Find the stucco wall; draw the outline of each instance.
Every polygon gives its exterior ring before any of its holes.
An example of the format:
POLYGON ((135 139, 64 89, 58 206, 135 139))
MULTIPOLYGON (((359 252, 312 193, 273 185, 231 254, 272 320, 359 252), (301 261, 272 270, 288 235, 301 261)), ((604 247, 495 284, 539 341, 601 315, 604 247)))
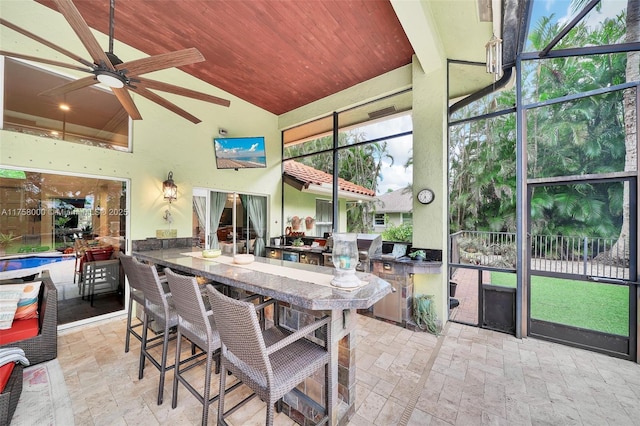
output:
MULTIPOLYGON (((284 192, 285 195, 284 216, 285 223, 283 225, 283 230, 290 225, 286 223, 288 218, 297 215, 302 219, 302 222, 300 231, 309 236, 315 236, 322 237, 322 235, 318 235, 316 227, 309 231, 305 229, 304 218, 307 216, 315 217, 315 213, 316 199, 322 199, 326 200, 330 197, 300 191, 288 185, 285 185, 284 192)), ((346 232, 346 200, 340 200, 339 209, 340 213, 339 218, 339 232, 346 232)))
POLYGON ((446 69, 444 65, 426 75, 418 63, 414 60, 413 69, 413 140, 414 166, 413 185, 414 197, 413 222, 414 226, 413 245, 418 247, 443 250, 443 258, 444 262, 441 274, 415 274, 414 279, 414 293, 419 294, 433 294, 438 317, 443 323, 448 319, 447 272, 446 261, 448 257, 447 248, 448 217, 447 212, 448 201, 447 196, 447 150, 446 69), (424 187, 434 190, 435 200, 426 206, 416 202, 416 193, 424 187))
MULTIPOLYGON (((189 237, 192 231, 192 212, 191 195, 193 186, 269 196, 271 212, 278 212, 277 216, 271 215, 269 233, 273 235, 279 234, 280 190, 280 135, 276 116, 175 69, 151 73, 149 77, 229 99, 232 107, 227 108, 174 95, 166 95, 167 99, 204 121, 196 125, 141 97, 132 94, 135 103, 143 116, 143 120, 133 122, 133 153, 124 153, 5 131, 0 131, 0 165, 52 172, 68 172, 94 176, 130 179, 130 240, 155 236, 155 230, 168 228, 162 217, 167 205, 161 195, 161 184, 171 170, 178 188, 178 200, 172 204, 173 228, 178 230, 178 237, 189 237), (267 148, 267 169, 253 170, 216 170, 212 137, 218 136, 218 127, 227 128, 229 137, 240 136, 265 136, 267 148)), ((83 56, 90 57, 60 14, 35 2, 16 1, 2 3, 2 18, 83 56)), ((3 49, 66 62, 71 60, 3 26, 0 30, 3 49)), ((146 55, 117 42, 117 54, 126 61, 146 55)), ((97 33, 98 41, 106 46, 108 42, 107 36, 97 33)), ((72 75, 72 71, 64 69, 63 74, 72 75)))
MULTIPOLYGON (((175 69, 166 70, 147 75, 152 78, 191 88, 231 100, 231 108, 226 108, 167 94, 168 99, 204 121, 195 125, 145 99, 132 94, 144 119, 133 123, 133 153, 123 153, 9 132, 0 131, 0 165, 52 172, 69 172, 94 176, 130 179, 130 239, 142 239, 155 235, 155 230, 168 227, 161 218, 168 204, 162 199, 161 186, 169 171, 173 171, 174 179, 179 188, 178 199, 172 206, 174 225, 179 237, 191 236, 192 215, 191 196, 193 187, 207 188, 270 196, 269 236, 279 235, 282 228, 280 221, 281 197, 280 130, 413 86, 414 191, 427 186, 436 192, 436 200, 428 206, 417 205, 414 197, 414 245, 430 248, 446 250, 446 152, 446 75, 445 58, 432 57, 439 65, 431 64, 426 75, 416 58, 413 63, 278 117, 175 69), (265 136, 267 145, 267 168, 252 170, 216 170, 214 161, 213 140, 221 126, 229 131, 228 136, 265 136)), ((35 2, 27 1, 2 2, 3 18, 87 58, 84 48, 61 15, 35 2)), ((67 58, 2 26, 0 32, 3 49, 68 62, 67 58)), ((440 275, 416 276, 416 293, 436 294, 439 318, 446 318, 446 273, 440 275)), ((117 42, 117 54, 125 60, 145 57, 142 53, 117 42)), ((101 45, 107 46, 108 38, 105 34, 96 34, 101 45)))

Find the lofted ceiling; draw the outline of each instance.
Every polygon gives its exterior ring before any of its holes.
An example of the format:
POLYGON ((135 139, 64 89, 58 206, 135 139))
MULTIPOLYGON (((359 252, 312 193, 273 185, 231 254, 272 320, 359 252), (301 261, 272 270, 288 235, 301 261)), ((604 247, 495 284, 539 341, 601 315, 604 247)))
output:
MULTIPOLYGON (((484 45, 492 33, 492 10, 501 0, 213 0, 115 0, 114 33, 114 53, 118 55, 118 41, 150 55, 195 47, 205 56, 205 62, 179 67, 183 71, 277 115, 287 112, 408 64, 415 53, 426 73, 440 65, 439 57, 476 62, 484 60, 484 45)), ((75 5, 90 27, 105 34, 109 33, 110 0, 75 0, 75 5)), ((452 97, 459 97, 485 86, 492 81, 479 67, 452 74, 450 80, 452 97)), ((35 0, 48 7, 58 10, 51 0, 35 0)), ((121 57, 124 62, 131 58, 121 57)))
MULTIPOLYGON (((320 1, 316 0, 275 1, 271 0, 231 1, 191 0, 115 0, 114 38, 149 55, 195 47, 205 56, 205 62, 181 67, 183 71, 253 104, 278 115, 410 63, 414 52, 389 0, 320 1)), ((105 34, 109 33, 109 0, 76 0, 74 3, 89 26, 105 34)), ((49 0, 36 0, 56 11, 56 6, 49 0)), ((114 52, 118 54, 116 42, 114 52)))

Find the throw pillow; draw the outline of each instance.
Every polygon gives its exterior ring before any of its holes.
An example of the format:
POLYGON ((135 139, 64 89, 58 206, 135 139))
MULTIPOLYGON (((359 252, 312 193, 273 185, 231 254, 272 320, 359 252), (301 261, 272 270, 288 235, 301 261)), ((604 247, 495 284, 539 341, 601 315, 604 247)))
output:
POLYGON ((23 292, 25 284, 7 284, 5 285, 0 285, 0 330, 11 328, 18 302, 23 292))
POLYGON ((41 285, 40 281, 24 283, 23 292, 18 302, 16 311, 13 320, 38 318, 38 297, 41 285))

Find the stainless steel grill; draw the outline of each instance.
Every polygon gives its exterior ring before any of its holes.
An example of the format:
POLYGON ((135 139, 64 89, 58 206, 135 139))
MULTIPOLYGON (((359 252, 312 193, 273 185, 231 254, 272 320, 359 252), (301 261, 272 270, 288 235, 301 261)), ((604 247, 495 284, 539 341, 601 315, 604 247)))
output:
POLYGON ((371 268, 370 261, 373 256, 381 255, 382 251, 382 239, 380 234, 358 234, 357 239, 357 243, 359 254, 359 262, 356 268, 357 271, 366 272, 370 272, 371 268))

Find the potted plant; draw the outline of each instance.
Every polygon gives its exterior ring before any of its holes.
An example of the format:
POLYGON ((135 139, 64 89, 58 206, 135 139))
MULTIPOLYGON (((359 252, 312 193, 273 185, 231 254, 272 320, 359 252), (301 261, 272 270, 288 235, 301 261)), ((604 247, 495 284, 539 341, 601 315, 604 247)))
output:
POLYGON ((416 250, 408 254, 408 255, 412 260, 423 261, 426 259, 426 253, 424 250, 420 249, 418 250, 416 250))
POLYGON ((81 229, 81 238, 90 239, 93 237, 93 227, 90 223, 82 228, 81 229))
POLYGON ((6 254, 6 250, 13 240, 20 238, 19 236, 14 238, 13 233, 10 232, 9 234, 0 233, 0 256, 4 256, 6 254))
POLYGON ((441 323, 438 321, 433 299, 433 295, 416 295, 413 299, 413 318, 416 324, 421 330, 425 330, 432 334, 439 336, 441 329, 441 323))
POLYGON ((298 231, 300 229, 301 221, 300 217, 296 215, 297 216, 290 217, 288 220, 288 221, 291 225, 291 229, 294 231, 298 231))
POLYGON ((314 217, 308 216, 305 218, 305 225, 307 230, 311 230, 313 228, 315 221, 314 217))

